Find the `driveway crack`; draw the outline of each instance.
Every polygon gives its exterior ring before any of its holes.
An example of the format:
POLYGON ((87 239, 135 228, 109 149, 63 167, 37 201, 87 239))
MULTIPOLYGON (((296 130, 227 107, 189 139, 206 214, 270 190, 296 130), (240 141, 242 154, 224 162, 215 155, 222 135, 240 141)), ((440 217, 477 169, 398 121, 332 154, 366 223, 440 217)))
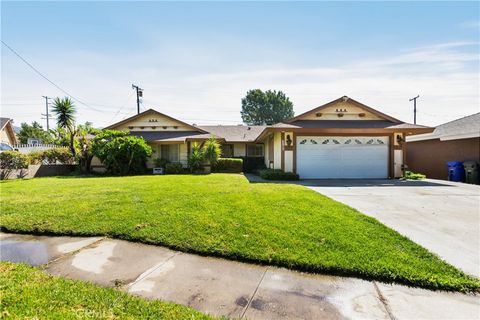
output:
POLYGON ((258 283, 253 293, 243 311, 240 317, 240 319, 243 319, 245 315, 246 312, 250 306, 265 276, 267 271, 269 270, 269 267, 267 266, 264 271, 259 282, 258 283))
POLYGON ((377 284, 376 281, 373 281, 373 284, 375 288, 377 294, 380 301, 384 307, 388 315, 391 320, 396 320, 395 316, 394 316, 392 311, 388 303, 388 301, 384 296, 380 290, 380 289, 377 284))

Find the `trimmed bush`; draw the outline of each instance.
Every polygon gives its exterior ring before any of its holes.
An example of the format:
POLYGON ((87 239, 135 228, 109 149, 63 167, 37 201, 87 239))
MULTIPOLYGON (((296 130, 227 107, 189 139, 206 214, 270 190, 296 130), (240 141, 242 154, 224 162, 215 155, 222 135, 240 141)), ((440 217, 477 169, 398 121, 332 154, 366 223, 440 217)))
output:
POLYGON ((177 162, 172 162, 174 163, 166 163, 165 166, 165 173, 168 174, 179 174, 183 173, 183 166, 181 163, 177 162))
POLYGON ((214 168, 215 173, 216 172, 235 173, 242 172, 243 168, 243 159, 239 158, 219 158, 214 168))
POLYGON ((298 180, 299 176, 296 174, 292 172, 285 172, 279 169, 264 169, 259 171, 259 174, 261 178, 268 180, 283 180, 287 181, 298 180))
POLYGON ((75 158, 72 154, 70 150, 67 148, 51 148, 53 149, 48 149, 44 151, 43 152, 42 158, 42 162, 46 162, 48 164, 74 164, 75 162, 75 158))
POLYGON ((8 178, 14 170, 27 169, 29 164, 29 160, 28 156, 17 151, 5 151, 0 153, 0 170, 1 168, 0 177, 1 180, 8 179, 8 178))
POLYGON ((130 136, 128 132, 112 130, 104 130, 93 139, 92 146, 92 151, 95 156, 99 158, 106 168, 108 173, 118 175, 137 174, 146 173, 146 164, 147 158, 151 156, 152 152, 151 148, 142 137, 130 136))

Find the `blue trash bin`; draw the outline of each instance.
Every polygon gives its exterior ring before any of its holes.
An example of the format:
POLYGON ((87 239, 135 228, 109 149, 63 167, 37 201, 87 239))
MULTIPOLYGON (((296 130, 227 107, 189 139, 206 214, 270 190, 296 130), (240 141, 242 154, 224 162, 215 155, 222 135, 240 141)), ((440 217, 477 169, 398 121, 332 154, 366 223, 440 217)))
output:
POLYGON ((447 162, 448 170, 448 180, 451 181, 460 182, 464 181, 465 175, 465 170, 463 164, 463 162, 457 161, 449 161, 451 162, 447 162))

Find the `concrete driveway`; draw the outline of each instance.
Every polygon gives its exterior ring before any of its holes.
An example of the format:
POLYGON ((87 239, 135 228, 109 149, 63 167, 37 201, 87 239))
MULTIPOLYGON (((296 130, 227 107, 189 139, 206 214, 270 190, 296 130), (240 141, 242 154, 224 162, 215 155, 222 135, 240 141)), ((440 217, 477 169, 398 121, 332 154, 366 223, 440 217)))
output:
POLYGON ((470 274, 480 278, 480 187, 472 185, 430 179, 422 181, 372 180, 306 180, 299 183, 311 189, 350 206, 365 214, 373 217, 431 251, 437 254, 446 261, 470 274))

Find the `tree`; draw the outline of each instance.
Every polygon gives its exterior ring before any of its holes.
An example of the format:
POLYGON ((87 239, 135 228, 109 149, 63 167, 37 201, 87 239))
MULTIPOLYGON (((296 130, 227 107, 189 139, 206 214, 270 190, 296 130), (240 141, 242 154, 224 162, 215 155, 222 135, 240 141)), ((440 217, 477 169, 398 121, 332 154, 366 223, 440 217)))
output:
POLYGON ((112 130, 105 130, 98 134, 92 141, 92 153, 100 159, 109 173, 120 175, 141 173, 145 172, 147 158, 151 155, 152 151, 151 147, 147 144, 143 138, 134 136, 130 136, 128 132, 112 130))
POLYGON ((76 108, 74 105, 72 100, 67 97, 63 98, 58 98, 58 97, 54 99, 52 111, 57 117, 57 123, 58 127, 65 129, 69 135, 69 146, 70 150, 74 156, 76 155, 75 144, 75 137, 77 133, 75 126, 75 118, 76 108))
POLYGON ((242 106, 241 115, 244 122, 251 125, 270 125, 281 122, 294 116, 293 108, 293 104, 283 92, 269 90, 265 92, 259 89, 257 89, 248 91, 246 95, 242 100, 242 106))
POLYGON ((21 127, 20 131, 17 135, 20 141, 20 143, 24 144, 28 143, 28 138, 35 138, 41 140, 42 142, 47 144, 52 142, 52 138, 49 132, 45 131, 41 125, 37 122, 35 121, 30 124, 26 123, 21 123, 21 127))

